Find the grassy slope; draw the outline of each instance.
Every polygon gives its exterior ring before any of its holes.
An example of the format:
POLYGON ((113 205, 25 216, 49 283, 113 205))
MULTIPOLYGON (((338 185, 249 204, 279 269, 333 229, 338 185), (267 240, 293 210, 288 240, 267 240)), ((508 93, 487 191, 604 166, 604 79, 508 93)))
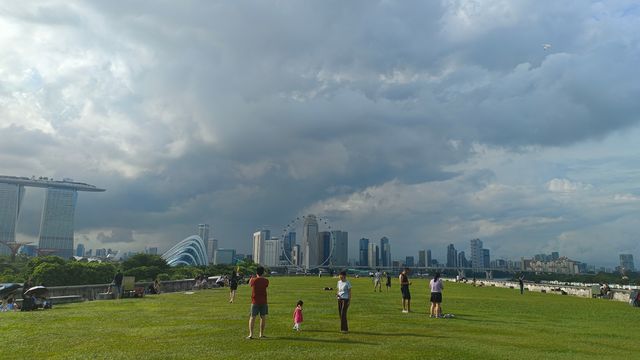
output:
POLYGON ((475 288, 469 285, 445 283, 443 311, 456 314, 456 319, 428 319, 426 280, 412 279, 413 314, 401 314, 400 296, 396 281, 390 293, 373 293, 370 279, 350 279, 354 286, 354 297, 349 313, 351 334, 341 335, 334 292, 321 290, 326 286, 335 287, 336 280, 328 278, 270 278, 270 313, 266 332, 269 338, 261 340, 246 340, 250 288, 241 285, 235 304, 228 304, 228 290, 204 290, 191 295, 179 293, 116 301, 105 301, 55 306, 53 310, 24 313, 0 313, 0 330, 3 352, 10 346, 14 352, 2 354, 2 359, 19 358, 130 358, 137 357, 165 359, 200 358, 264 359, 273 354, 273 359, 338 358, 368 357, 409 359, 431 357, 458 359, 465 358, 518 359, 570 359, 637 358, 640 354, 637 326, 640 322, 640 311, 624 303, 529 292, 522 296, 515 289, 475 288), (298 333, 291 330, 291 315, 298 298, 305 301, 303 330, 298 333))

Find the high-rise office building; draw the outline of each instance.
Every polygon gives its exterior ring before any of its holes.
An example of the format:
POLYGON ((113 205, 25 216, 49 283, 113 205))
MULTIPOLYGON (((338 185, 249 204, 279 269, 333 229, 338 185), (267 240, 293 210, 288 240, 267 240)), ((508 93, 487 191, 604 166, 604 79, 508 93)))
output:
POLYGON ((466 255, 464 251, 460 251, 458 254, 458 267, 465 268, 469 267, 468 260, 466 259, 466 255))
POLYGON ((484 267, 484 262, 483 253, 482 249, 483 245, 482 241, 479 239, 471 239, 470 242, 471 260, 471 264, 474 269, 479 269, 484 267))
POLYGON ((457 266, 457 251, 452 243, 447 248, 447 255, 446 266, 450 268, 453 268, 457 266))
POLYGON ((253 261, 257 264, 264 264, 264 244, 266 240, 271 239, 271 235, 270 230, 260 230, 253 233, 253 261))
POLYGON ((635 271, 633 256, 632 254, 621 254, 619 255, 620 259, 620 267, 622 271, 631 271, 631 272, 635 271))
MULTIPOLYGON (((102 192, 106 190, 88 184, 76 182, 69 179, 65 179, 61 181, 45 178, 31 178, 7 176, 0 176, 0 242, 15 242, 15 232, 25 187, 35 187, 46 188, 45 201, 43 209, 39 235, 39 248, 51 250, 51 254, 67 258, 72 257, 74 250, 74 216, 78 191, 102 192)), ((0 246, 0 254, 7 252, 6 246, 0 246)))
POLYGON ((318 233, 319 251, 318 264, 323 266, 330 265, 330 258, 332 251, 332 237, 331 232, 327 231, 322 231, 318 233))
POLYGON ((202 240, 204 242, 208 260, 210 263, 213 259, 213 248, 211 242, 210 225, 208 224, 199 224, 198 227, 198 234, 202 240))
POLYGON ((217 239, 210 237, 210 245, 212 256, 210 263, 214 265, 214 261, 213 257, 215 256, 215 252, 218 248, 218 244, 219 242, 217 239))
POLYGON ((280 265, 280 256, 282 252, 283 243, 281 239, 275 238, 264 241, 264 260, 262 264, 267 266, 271 266, 271 267, 280 265))
POLYGON ((332 233, 332 241, 334 241, 333 248, 333 252, 332 257, 331 264, 337 266, 348 266, 348 232, 337 230, 333 230, 332 233))
POLYGON ((291 259, 292 264, 296 266, 300 266, 301 264, 301 249, 300 245, 296 244, 292 246, 291 255, 291 259))
POLYGON ((380 240, 380 265, 384 267, 388 267, 391 266, 391 262, 390 243, 388 238, 383 236, 380 240))
POLYGON ((283 241, 284 252, 288 260, 291 260, 293 247, 296 245, 296 232, 292 231, 285 235, 284 242, 283 241))
POLYGON ((316 266, 319 264, 318 259, 320 255, 319 240, 319 226, 315 215, 308 215, 304 218, 302 239, 303 255, 302 253, 303 261, 303 266, 308 269, 316 266))
POLYGON ((419 250, 418 257, 418 267, 425 267, 426 265, 426 254, 425 250, 419 250))
POLYGON ((414 257, 412 256, 406 256, 405 262, 405 266, 408 267, 413 267, 414 265, 414 257))
POLYGON ((490 266, 490 250, 488 249, 484 249, 483 247, 482 251, 483 257, 483 264, 482 264, 484 268, 489 268, 490 266))
POLYGON ((361 238, 359 241, 359 261, 358 265, 361 266, 369 266, 368 258, 369 240, 370 239, 365 238, 361 238))
POLYGON ((374 243, 369 243, 368 252, 368 266, 372 268, 379 266, 379 246, 374 243))
POLYGON ((75 255, 76 256, 80 257, 84 257, 85 252, 85 248, 84 244, 80 243, 79 243, 76 248, 75 255))
POLYGON ((426 265, 427 267, 431 267, 433 264, 432 258, 432 254, 430 249, 428 249, 426 253, 426 265))

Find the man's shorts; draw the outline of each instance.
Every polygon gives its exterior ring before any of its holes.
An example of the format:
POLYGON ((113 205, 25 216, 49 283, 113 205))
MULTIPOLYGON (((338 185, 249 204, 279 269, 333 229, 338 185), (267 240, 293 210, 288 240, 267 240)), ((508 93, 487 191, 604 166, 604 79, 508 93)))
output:
POLYGON ((266 304, 251 304, 250 315, 251 317, 255 317, 258 315, 263 316, 268 315, 268 305, 266 304))
POLYGON ((411 298, 410 292, 409 290, 409 286, 407 285, 402 285, 401 288, 402 298, 408 300, 412 299, 411 298))

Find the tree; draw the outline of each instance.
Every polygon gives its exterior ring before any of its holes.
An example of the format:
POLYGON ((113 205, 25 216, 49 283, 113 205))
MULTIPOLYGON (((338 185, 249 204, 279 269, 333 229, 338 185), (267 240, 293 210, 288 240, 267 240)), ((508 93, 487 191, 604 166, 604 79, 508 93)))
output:
POLYGON ((164 272, 168 271, 170 268, 165 259, 158 255, 155 255, 139 253, 134 255, 130 257, 122 263, 122 268, 124 272, 131 269, 139 267, 156 267, 164 272))

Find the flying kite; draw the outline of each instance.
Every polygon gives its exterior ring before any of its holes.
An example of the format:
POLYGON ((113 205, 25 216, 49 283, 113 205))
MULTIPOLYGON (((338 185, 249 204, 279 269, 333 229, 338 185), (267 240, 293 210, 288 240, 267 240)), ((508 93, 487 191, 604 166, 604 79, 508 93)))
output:
POLYGON ((553 46, 550 44, 542 44, 542 46, 545 51, 551 48, 553 46))

